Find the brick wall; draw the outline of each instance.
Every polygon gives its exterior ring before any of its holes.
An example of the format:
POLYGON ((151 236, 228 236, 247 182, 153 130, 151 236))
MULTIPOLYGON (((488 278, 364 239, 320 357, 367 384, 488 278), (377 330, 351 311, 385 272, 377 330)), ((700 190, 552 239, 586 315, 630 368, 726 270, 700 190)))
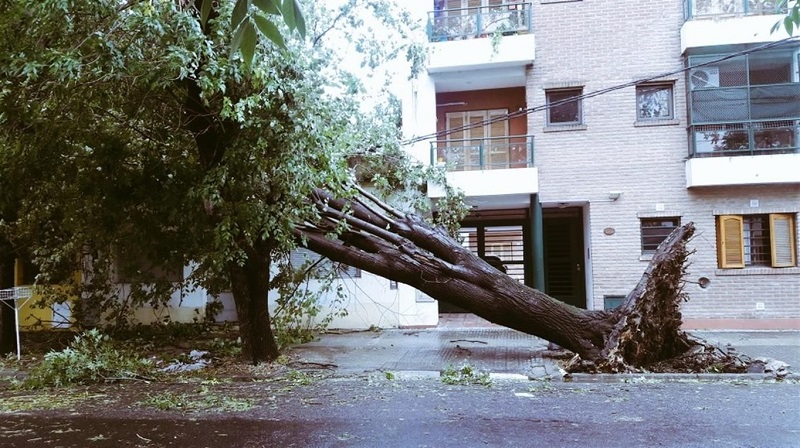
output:
MULTIPOLYGON (((726 271, 717 270, 714 212, 744 210, 753 213, 800 211, 800 185, 686 189, 684 162, 688 154, 686 126, 685 84, 682 73, 663 78, 674 83, 674 119, 660 126, 637 126, 635 86, 583 100, 583 128, 558 132, 546 126, 545 111, 528 116, 528 132, 535 134, 535 161, 540 173, 540 198, 546 208, 565 202, 586 204, 590 227, 586 232, 591 272, 590 307, 602 308, 604 295, 625 294, 636 284, 648 262, 641 254, 640 217, 680 215, 682 222, 695 221, 698 233, 691 245, 697 252, 691 257, 690 281, 703 276, 712 280, 705 290, 694 284, 686 285, 691 299, 683 308, 687 318, 763 318, 800 317, 800 268, 726 271), (610 190, 623 193, 617 201, 608 201, 610 190), (750 199, 759 199, 760 208, 749 207, 750 199), (764 311, 756 311, 756 302, 764 304, 764 311), (608 228, 615 230, 611 236, 603 232, 608 228)), ((527 96, 528 108, 545 104, 545 88, 572 85, 582 85, 585 93, 680 69, 683 65, 680 49, 681 1, 657 2, 588 0, 556 3, 534 0, 534 30, 536 37, 536 61, 528 71, 527 96)))

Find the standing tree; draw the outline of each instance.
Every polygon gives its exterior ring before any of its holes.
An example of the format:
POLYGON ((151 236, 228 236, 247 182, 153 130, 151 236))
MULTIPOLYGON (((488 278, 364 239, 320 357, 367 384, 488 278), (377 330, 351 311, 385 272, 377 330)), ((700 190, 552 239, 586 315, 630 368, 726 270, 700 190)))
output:
MULTIPOLYGON (((365 93, 355 77, 343 71, 325 38, 341 24, 368 26, 357 14, 371 13, 374 20, 402 30, 391 9, 360 0, 351 0, 334 10, 310 3, 306 26, 294 0, 220 2, 83 0, 30 2, 9 0, 0 21, 0 150, 0 210, 14 210, 14 215, 0 215, 0 229, 16 247, 24 247, 41 268, 40 283, 61 283, 71 272, 82 271, 85 279, 71 293, 80 298, 77 316, 90 326, 101 316, 124 319, 128 311, 115 296, 114 282, 127 265, 136 268, 124 273, 127 281, 156 286, 136 290, 139 303, 163 301, 172 285, 150 273, 192 263, 196 267, 185 283, 205 286, 212 291, 233 290, 245 355, 255 362, 273 360, 278 354, 266 301, 275 260, 286 256, 295 244, 294 223, 318 220, 319 210, 305 200, 317 185, 326 185, 335 195, 348 198, 346 155, 363 146, 392 148, 398 132, 387 110, 365 111, 359 104, 365 93), (307 28, 315 33, 308 40, 291 38, 290 30, 307 28), (288 26, 274 34, 281 22, 263 12, 275 6, 288 26)), ((394 56, 374 41, 368 61, 394 56)), ((351 36, 365 35, 356 28, 351 36)))

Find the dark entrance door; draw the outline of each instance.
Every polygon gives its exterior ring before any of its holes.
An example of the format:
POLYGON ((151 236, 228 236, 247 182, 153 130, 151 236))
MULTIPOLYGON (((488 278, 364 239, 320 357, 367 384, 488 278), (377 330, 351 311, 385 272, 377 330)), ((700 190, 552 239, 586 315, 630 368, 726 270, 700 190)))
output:
POLYGON ((572 305, 582 308, 586 308, 585 279, 583 249, 583 224, 582 211, 579 207, 565 209, 543 209, 544 262, 545 274, 545 293, 557 299, 572 305))
MULTIPOLYGON (((527 210, 505 210, 485 211, 474 213, 463 222, 459 234, 463 245, 482 258, 495 258, 500 260, 508 275, 523 283, 529 275, 530 266, 528 246, 528 225, 527 210)), ((444 302, 439 302, 439 313, 464 313, 468 311, 444 302)))

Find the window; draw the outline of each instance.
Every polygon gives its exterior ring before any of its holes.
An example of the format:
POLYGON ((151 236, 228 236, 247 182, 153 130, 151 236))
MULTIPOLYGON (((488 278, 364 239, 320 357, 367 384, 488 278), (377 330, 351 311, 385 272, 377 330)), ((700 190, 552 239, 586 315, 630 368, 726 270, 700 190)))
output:
POLYGON ((665 120, 674 118, 673 103, 673 88, 672 84, 653 84, 651 85, 642 85, 636 86, 637 120, 665 120))
POLYGON ((509 142, 508 120, 504 119, 508 113, 506 109, 497 109, 493 110, 481 110, 446 113, 446 128, 448 132, 446 143, 446 147, 439 148, 437 156, 438 160, 453 164, 453 170, 474 170, 490 168, 508 168, 510 161, 510 154, 512 146, 509 142))
POLYGON ((718 264, 720 268, 744 268, 750 266, 789 267, 796 266, 795 219, 795 214, 763 214, 759 215, 723 215, 717 217, 717 238, 718 264))
POLYGON ((645 255, 654 253, 661 242, 667 238, 673 230, 680 226, 680 218, 675 217, 671 218, 649 218, 641 219, 641 238, 642 254, 645 255))
POLYGON ((547 125, 552 126, 578 124, 582 124, 582 100, 578 99, 570 100, 572 98, 582 96, 582 88, 574 88, 572 89, 566 89, 550 90, 546 92, 546 99, 548 107, 547 121, 547 125))
MULTIPOLYGON (((315 272, 311 273, 313 278, 321 278, 328 274, 333 269, 337 269, 341 278, 361 278, 361 270, 342 263, 334 262, 328 259, 325 259, 316 265, 315 272)), ((305 265, 310 265, 317 262, 321 259, 320 255, 305 248, 298 248, 291 252, 290 259, 292 266, 296 269, 305 265)))

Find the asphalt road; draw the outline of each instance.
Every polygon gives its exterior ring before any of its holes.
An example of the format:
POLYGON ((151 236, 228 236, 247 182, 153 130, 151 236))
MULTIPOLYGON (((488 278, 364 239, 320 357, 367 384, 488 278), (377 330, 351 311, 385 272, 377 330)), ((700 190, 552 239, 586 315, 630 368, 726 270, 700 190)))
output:
POLYGON ((271 383, 240 383, 226 385, 217 392, 253 397, 256 407, 243 412, 201 414, 159 411, 120 405, 96 406, 87 411, 80 408, 7 414, 0 416, 0 447, 436 447, 771 447, 800 447, 800 384, 767 382, 662 383, 644 379, 626 383, 568 383, 540 381, 495 382, 490 388, 479 386, 448 386, 433 378, 410 380, 389 380, 374 373, 367 376, 323 379, 289 388, 271 383))

